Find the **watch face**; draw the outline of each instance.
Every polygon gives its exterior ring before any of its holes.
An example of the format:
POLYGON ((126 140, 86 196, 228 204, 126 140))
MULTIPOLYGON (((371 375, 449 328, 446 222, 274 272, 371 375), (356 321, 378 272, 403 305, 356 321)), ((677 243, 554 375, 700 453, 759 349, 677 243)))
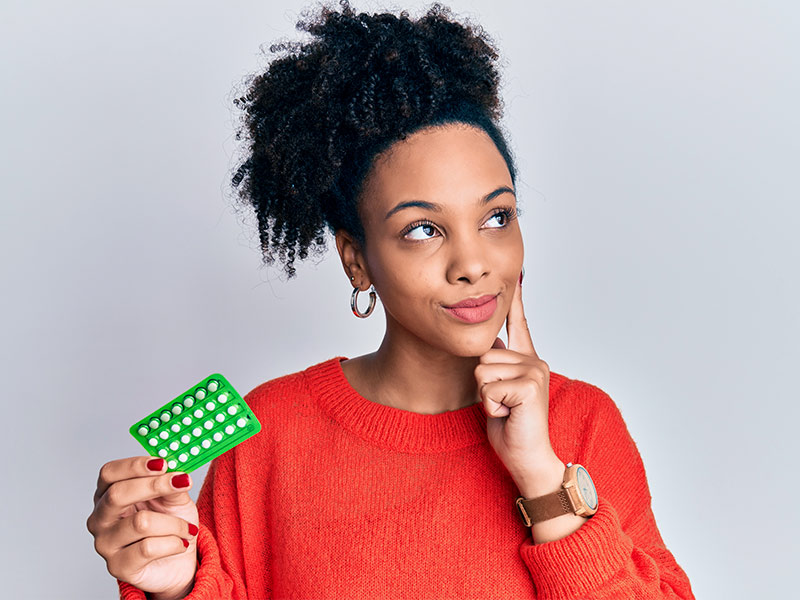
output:
POLYGON ((577 486, 580 491, 582 497, 588 506, 593 510, 597 507, 598 501, 596 490, 591 478, 586 470, 582 467, 578 467, 576 474, 577 486))

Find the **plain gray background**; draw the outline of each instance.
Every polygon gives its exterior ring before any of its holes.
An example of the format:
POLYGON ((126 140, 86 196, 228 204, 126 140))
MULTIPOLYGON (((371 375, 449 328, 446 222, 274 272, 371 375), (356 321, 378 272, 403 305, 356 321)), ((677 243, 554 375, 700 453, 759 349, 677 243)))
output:
MULTIPOLYGON (((792 2, 510 2, 453 0, 454 13, 481 23, 501 49, 506 130, 517 158, 526 254, 525 307, 537 350, 556 372, 600 386, 617 402, 645 461, 659 530, 701 598, 742 599, 791 596, 798 562, 797 472, 798 242, 800 9, 792 2)), ((234 91, 244 76, 266 65, 258 46, 302 35, 293 28, 306 2, 41 2, 5 0, 0 9, 0 190, 3 421, 2 452, 2 596, 10 598, 111 598, 117 590, 85 527, 99 468, 109 460, 143 453, 126 431, 132 422, 213 371, 223 372, 243 394, 262 382, 340 354, 351 357, 376 349, 383 333, 383 309, 364 321, 349 312, 350 287, 332 244, 324 261, 299 263, 299 277, 287 282, 277 268, 262 268, 252 218, 233 210, 228 180, 236 156, 234 91)), ((358 10, 395 9, 402 5, 354 2, 358 10)), ((407 2, 413 16, 428 4, 407 2)), ((195 473, 195 498, 206 469, 195 473)))

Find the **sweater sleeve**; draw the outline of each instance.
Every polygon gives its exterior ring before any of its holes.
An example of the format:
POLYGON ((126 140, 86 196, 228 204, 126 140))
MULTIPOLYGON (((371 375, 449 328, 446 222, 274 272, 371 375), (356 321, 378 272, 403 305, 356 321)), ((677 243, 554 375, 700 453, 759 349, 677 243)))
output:
POLYGON ((594 386, 580 382, 581 393, 596 396, 581 432, 581 443, 576 456, 561 459, 585 465, 595 484, 599 499, 597 512, 576 531, 561 539, 535 545, 530 536, 520 545, 520 553, 531 574, 539 598, 551 600, 598 600, 626 598, 649 599, 694 599, 688 578, 664 544, 651 509, 651 498, 641 457, 616 405, 609 396, 594 386))
MULTIPOLYGON (((228 451, 212 461, 198 496, 197 505, 200 523, 197 539, 198 565, 193 590, 184 600, 215 600, 226 599, 247 600, 247 593, 243 579, 244 565, 234 463, 235 451, 228 451)), ((147 600, 148 596, 141 590, 127 583, 118 580, 121 600, 147 600)))

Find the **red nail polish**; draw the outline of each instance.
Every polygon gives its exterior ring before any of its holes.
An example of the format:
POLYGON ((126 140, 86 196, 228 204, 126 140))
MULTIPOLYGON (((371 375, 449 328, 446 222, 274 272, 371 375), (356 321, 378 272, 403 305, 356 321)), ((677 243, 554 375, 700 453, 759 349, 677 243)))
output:
POLYGON ((188 548, 189 544, 188 540, 184 539, 182 539, 183 544, 185 548, 188 548))
POLYGON ((188 474, 180 474, 172 477, 171 482, 174 488, 182 488, 189 487, 190 483, 188 474))
POLYGON ((148 460, 146 464, 147 469, 151 471, 160 471, 163 467, 165 462, 163 458, 153 458, 155 459, 148 460))
POLYGON ((189 522, 188 527, 188 528, 190 535, 195 536, 196 536, 199 530, 197 526, 189 522))
POLYGON ((524 269, 522 270, 520 274, 519 281, 520 285, 522 285, 523 278, 524 274, 524 269))

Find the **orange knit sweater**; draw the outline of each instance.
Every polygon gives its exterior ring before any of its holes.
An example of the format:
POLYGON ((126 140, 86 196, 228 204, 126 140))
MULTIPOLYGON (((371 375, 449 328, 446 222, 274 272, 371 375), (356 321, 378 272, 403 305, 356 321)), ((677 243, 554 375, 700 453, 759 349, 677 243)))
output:
MULTIPOLYGON (((262 424, 262 432, 212 461, 197 500, 201 527, 197 538, 199 565, 191 600, 294 598, 299 599, 613 599, 694 598, 688 578, 664 545, 650 508, 650 495, 641 458, 616 405, 600 388, 550 371, 550 426, 551 446, 562 461, 584 464, 594 479, 599 497, 599 511, 575 532, 559 540, 535 545, 515 506, 518 489, 488 441, 482 403, 435 415, 424 415, 382 405, 363 398, 350 386, 339 363, 345 357, 336 357, 257 386, 245 398, 262 424)), ((145 599, 141 590, 119 581, 121 598, 145 599)))

